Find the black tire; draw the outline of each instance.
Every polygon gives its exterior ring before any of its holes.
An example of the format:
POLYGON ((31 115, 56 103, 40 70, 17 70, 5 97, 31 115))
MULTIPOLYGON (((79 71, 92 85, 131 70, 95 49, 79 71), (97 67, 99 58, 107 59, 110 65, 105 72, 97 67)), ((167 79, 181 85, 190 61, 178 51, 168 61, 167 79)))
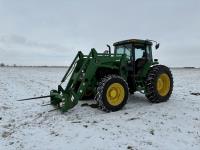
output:
POLYGON ((99 84, 95 98, 98 104, 100 109, 107 112, 113 111, 117 111, 121 109, 126 103, 128 98, 128 85, 126 81, 121 77, 116 75, 109 75, 105 77, 104 77, 99 84), (120 101, 120 103, 116 105, 112 105, 107 98, 107 91, 111 85, 115 83, 121 84, 119 85, 122 87, 123 87, 124 94, 123 97, 120 101))
MULTIPOLYGON (((173 89, 173 77, 171 72, 169 68, 163 65, 158 65, 154 66, 149 70, 146 81, 146 96, 149 101, 153 103, 155 103, 164 102, 168 100, 172 93, 173 89), (164 94, 159 91, 157 85, 158 87, 157 83, 160 78, 162 74, 166 74, 169 78, 168 78, 170 82, 169 81, 169 86, 168 84, 164 94)), ((166 83, 162 82, 163 86, 166 83)))

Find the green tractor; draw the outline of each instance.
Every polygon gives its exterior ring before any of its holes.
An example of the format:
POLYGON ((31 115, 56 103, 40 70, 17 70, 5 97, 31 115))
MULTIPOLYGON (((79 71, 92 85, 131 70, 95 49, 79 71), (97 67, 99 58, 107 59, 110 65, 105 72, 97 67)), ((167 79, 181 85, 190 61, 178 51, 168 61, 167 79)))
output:
POLYGON ((150 102, 155 103, 164 102, 168 100, 172 92, 173 88, 173 78, 170 69, 164 65, 160 65, 157 59, 153 60, 152 53, 152 46, 155 41, 156 43, 155 48, 158 49, 159 45, 156 41, 150 40, 146 40, 132 39, 117 42, 113 44, 114 48, 114 53, 111 53, 111 49, 109 45, 106 46, 110 49, 102 53, 97 53, 96 49, 91 49, 90 55, 84 55, 80 50, 78 53, 61 81, 61 84, 59 85, 57 90, 51 90, 49 95, 51 104, 55 106, 64 112, 72 108, 77 104, 79 100, 84 99, 89 97, 95 99, 99 108, 107 112, 120 110, 126 103, 128 98, 129 94, 134 94, 135 91, 138 91, 144 94, 150 102), (64 83, 66 85, 64 89, 63 87, 64 83))

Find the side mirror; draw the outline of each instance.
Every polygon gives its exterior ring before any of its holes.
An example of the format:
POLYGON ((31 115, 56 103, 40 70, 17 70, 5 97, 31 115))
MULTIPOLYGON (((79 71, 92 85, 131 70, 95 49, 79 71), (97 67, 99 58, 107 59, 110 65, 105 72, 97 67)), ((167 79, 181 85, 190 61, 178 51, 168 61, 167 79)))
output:
POLYGON ((155 45, 155 49, 158 49, 160 45, 159 43, 155 45))

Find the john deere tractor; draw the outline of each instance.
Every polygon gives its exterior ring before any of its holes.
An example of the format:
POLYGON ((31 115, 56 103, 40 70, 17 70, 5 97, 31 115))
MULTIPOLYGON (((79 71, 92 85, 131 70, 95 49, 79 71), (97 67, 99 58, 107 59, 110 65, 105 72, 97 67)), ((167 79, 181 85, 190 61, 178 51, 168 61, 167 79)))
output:
POLYGON ((96 49, 91 49, 90 55, 84 55, 80 50, 78 53, 61 81, 61 84, 59 85, 57 90, 51 90, 49 96, 51 100, 51 104, 61 109, 62 112, 66 112, 68 110, 72 108, 77 104, 79 100, 89 97, 95 99, 99 108, 107 112, 120 110, 126 103, 129 95, 137 91, 143 93, 150 102, 155 103, 164 102, 168 100, 172 92, 173 88, 173 78, 170 69, 164 65, 160 65, 157 59, 153 60, 152 53, 153 45, 155 42, 155 49, 159 49, 159 45, 156 41, 148 40, 132 39, 117 42, 113 44, 114 48, 114 53, 111 53, 111 49, 109 45, 107 45, 109 49, 102 53, 97 53, 96 49), (65 82, 65 88, 62 87, 65 82))

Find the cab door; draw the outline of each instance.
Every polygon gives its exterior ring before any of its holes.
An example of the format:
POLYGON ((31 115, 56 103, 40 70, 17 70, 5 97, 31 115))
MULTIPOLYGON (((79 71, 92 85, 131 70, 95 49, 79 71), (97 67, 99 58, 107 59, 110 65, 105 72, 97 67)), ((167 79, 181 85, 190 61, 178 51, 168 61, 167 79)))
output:
POLYGON ((134 45, 135 57, 135 71, 136 75, 140 70, 142 70, 147 62, 151 62, 152 61, 151 48, 150 50, 151 46, 150 45, 142 44, 141 45, 137 44, 139 45, 134 45))

